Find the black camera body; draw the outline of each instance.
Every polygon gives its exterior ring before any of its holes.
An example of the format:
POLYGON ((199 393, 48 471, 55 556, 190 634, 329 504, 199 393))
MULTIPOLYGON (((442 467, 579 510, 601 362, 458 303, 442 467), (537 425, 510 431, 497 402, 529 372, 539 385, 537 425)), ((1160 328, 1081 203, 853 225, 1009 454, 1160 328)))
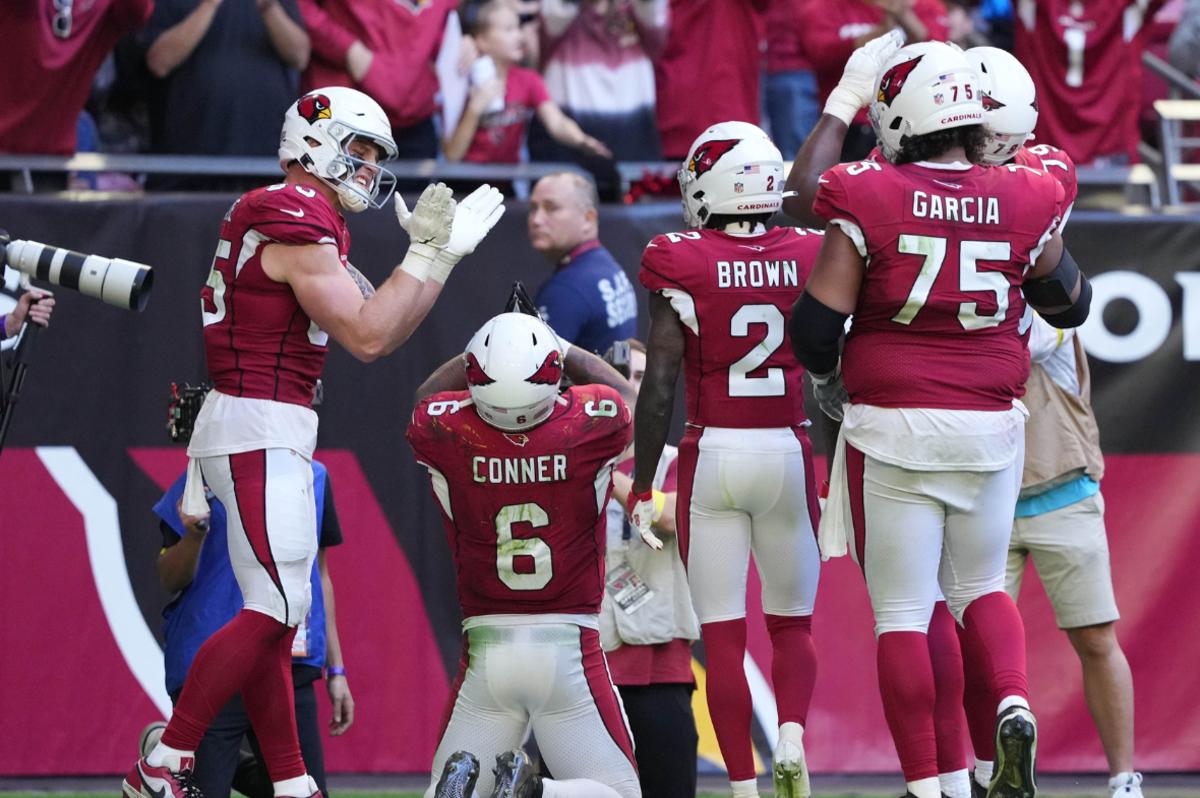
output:
POLYGON ((198 385, 172 383, 166 428, 172 442, 186 444, 190 442, 196 419, 207 394, 213 387, 211 383, 203 382, 198 385))

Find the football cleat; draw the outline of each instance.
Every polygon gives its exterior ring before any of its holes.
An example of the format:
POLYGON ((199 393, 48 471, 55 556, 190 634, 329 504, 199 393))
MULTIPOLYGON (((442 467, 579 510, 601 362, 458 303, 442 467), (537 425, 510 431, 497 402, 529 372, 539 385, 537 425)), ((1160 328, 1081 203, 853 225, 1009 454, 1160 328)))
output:
POLYGON ((998 716, 995 736, 996 750, 995 768, 985 798, 1033 798, 1036 794, 1036 780, 1035 771, 1037 738, 1036 721, 1030 709, 1019 706, 1011 706, 998 716))
POLYGON ((154 767, 148 764, 144 758, 139 759, 126 777, 122 785, 123 793, 126 798, 204 798, 193 777, 194 759, 189 757, 182 760, 178 771, 173 771, 167 767, 154 767))
POLYGON ((436 786, 434 798, 472 798, 476 782, 479 775, 479 761, 471 752, 459 751, 450 756, 446 762, 441 776, 436 786))
POLYGON ((972 776, 970 781, 971 787, 971 798, 986 798, 987 789, 988 788, 981 784, 972 776))
POLYGON ((773 768, 774 793, 777 798, 810 798, 812 793, 803 748, 791 742, 781 742, 775 752, 773 768))
POLYGON ((540 798, 542 793, 541 780, 529 755, 520 747, 497 756, 493 772, 496 778, 491 798, 540 798))

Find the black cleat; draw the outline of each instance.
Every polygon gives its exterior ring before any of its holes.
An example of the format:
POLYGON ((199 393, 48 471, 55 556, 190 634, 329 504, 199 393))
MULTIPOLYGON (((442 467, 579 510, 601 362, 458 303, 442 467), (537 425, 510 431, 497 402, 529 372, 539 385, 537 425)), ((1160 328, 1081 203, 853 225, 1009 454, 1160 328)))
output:
POLYGON ((479 775, 479 762, 474 754, 464 751, 458 751, 451 755, 444 765, 443 771, 435 789, 434 798, 472 798, 475 785, 479 775))
POLYGON ((520 747, 497 756, 493 772, 496 778, 491 798, 541 798, 542 792, 541 778, 537 774, 535 765, 527 753, 520 747))
POLYGON ((976 780, 973 773, 970 780, 971 788, 971 794, 972 798, 986 798, 987 788, 976 780))
POLYGON ((993 776, 986 793, 986 798, 1033 798, 1036 794, 1036 780, 1035 771, 1037 740, 1036 720, 1029 709, 1018 706, 1011 706, 998 716, 995 736, 996 754, 993 776))

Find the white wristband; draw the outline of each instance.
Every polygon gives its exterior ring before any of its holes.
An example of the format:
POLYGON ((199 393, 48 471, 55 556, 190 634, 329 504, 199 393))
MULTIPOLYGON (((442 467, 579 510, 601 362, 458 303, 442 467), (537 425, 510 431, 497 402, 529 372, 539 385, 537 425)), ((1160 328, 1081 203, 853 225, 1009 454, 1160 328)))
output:
POLYGON ((433 264, 437 250, 427 245, 417 244, 411 244, 399 268, 421 282, 425 282, 433 264))
POLYGON ((429 272, 429 279, 444 285, 453 269, 460 259, 452 255, 446 249, 439 250, 433 262, 429 272))
POLYGON ((858 97, 854 93, 839 84, 830 93, 824 107, 824 113, 835 117, 844 122, 847 126, 851 125, 862 106, 858 97))

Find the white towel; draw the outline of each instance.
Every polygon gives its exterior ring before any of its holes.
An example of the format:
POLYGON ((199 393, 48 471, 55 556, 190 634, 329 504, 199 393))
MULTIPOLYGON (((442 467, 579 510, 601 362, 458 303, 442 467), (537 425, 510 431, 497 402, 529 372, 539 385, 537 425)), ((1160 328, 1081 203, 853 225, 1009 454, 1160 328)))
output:
POLYGON ((206 496, 199 458, 189 458, 186 474, 186 478, 182 500, 182 513, 191 516, 209 516, 210 508, 206 496))
POLYGON ((833 460, 829 470, 829 493, 822 514, 818 532, 818 542, 823 560, 846 556, 848 552, 848 541, 847 528, 851 522, 845 460, 845 434, 839 431, 833 460))

